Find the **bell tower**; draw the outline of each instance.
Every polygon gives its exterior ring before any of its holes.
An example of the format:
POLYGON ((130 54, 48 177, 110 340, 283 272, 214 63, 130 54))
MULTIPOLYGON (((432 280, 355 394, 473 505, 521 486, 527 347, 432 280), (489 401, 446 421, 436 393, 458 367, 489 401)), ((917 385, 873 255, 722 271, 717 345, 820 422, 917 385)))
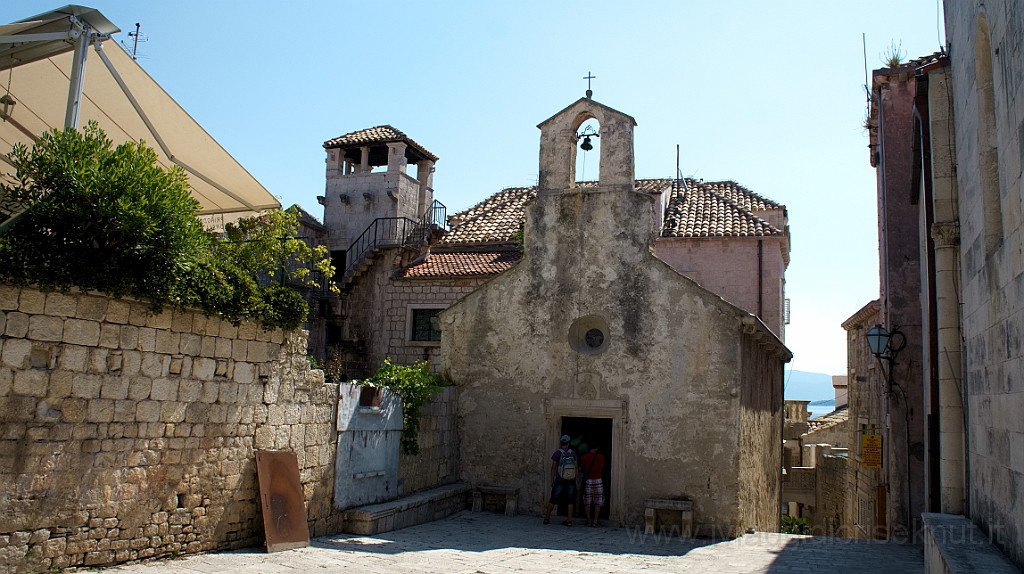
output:
POLYGON ((537 126, 541 131, 539 193, 552 192, 577 188, 575 169, 579 137, 576 132, 584 122, 595 118, 600 124, 600 160, 601 170, 598 188, 603 189, 618 188, 632 191, 634 187, 634 166, 633 129, 637 124, 632 117, 597 102, 587 97, 579 100, 537 126))
POLYGON ((649 255, 654 242, 659 220, 660 206, 652 195, 635 190, 633 136, 636 123, 632 117, 588 98, 582 98, 540 124, 539 178, 537 197, 527 208, 527 221, 524 231, 525 254, 563 269, 586 262, 601 267, 613 261, 640 260, 649 255), (598 181, 578 182, 575 171, 577 154, 586 141, 579 132, 580 126, 592 118, 599 123, 600 151, 600 173, 598 181))

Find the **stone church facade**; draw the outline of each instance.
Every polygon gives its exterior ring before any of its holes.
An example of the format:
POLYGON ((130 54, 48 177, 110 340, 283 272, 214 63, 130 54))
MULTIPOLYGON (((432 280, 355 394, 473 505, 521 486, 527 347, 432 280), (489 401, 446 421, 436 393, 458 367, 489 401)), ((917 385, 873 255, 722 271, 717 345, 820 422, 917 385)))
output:
POLYGON ((765 323, 676 271, 652 253, 661 218, 658 197, 638 189, 634 179, 633 118, 586 98, 580 100, 541 124, 540 179, 535 199, 525 203, 524 252, 520 262, 454 303, 440 314, 442 373, 458 387, 458 421, 462 480, 467 482, 519 488, 521 509, 538 514, 546 497, 547 459, 570 424, 599 439, 610 456, 608 503, 612 523, 637 523, 643 514, 645 498, 687 498, 692 500, 696 534, 737 536, 749 527, 770 531, 778 528, 781 469, 783 366, 792 355, 765 323), (591 117, 601 122, 601 179, 594 185, 577 185, 573 171, 578 126, 591 117))
MULTIPOLYGON (((506 188, 463 211, 448 215, 443 205, 433 200, 432 177, 436 156, 391 125, 353 132, 324 143, 327 154, 327 192, 317 200, 324 206, 324 224, 309 219, 302 235, 314 237, 326 230, 343 292, 340 299, 323 292, 311 306, 310 351, 319 361, 338 356, 345 378, 366 376, 387 357, 402 364, 426 360, 440 367, 440 335, 435 315, 491 278, 512 268, 522 258, 517 237, 526 219, 525 205, 537 196, 537 186, 506 188)), ((673 268, 733 304, 759 317, 774 334, 785 341, 785 270, 789 262, 790 234, 785 206, 757 194, 736 182, 662 179, 635 179, 635 189, 654 200, 655 254, 673 268)), ((596 182, 576 182, 580 187, 597 186, 596 182)))

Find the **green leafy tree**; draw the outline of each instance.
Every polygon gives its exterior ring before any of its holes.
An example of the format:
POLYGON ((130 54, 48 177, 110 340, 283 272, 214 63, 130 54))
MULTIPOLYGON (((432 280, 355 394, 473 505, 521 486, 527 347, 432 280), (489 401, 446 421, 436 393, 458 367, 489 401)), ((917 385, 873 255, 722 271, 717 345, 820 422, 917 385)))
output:
POLYGON ((375 374, 362 383, 368 386, 386 388, 398 396, 402 401, 404 427, 401 436, 403 451, 409 455, 416 455, 419 451, 418 439, 421 409, 431 401, 433 394, 441 390, 444 382, 440 375, 432 373, 428 362, 424 361, 411 366, 396 365, 388 358, 375 374))
POLYGON ((100 290, 117 297, 128 295, 149 300, 155 309, 169 303, 177 277, 186 272, 199 254, 210 245, 210 238, 194 215, 200 206, 190 195, 186 174, 180 168, 162 169, 152 148, 130 141, 115 147, 93 121, 83 130, 49 131, 30 149, 18 143, 9 157, 16 170, 14 183, 0 183, 0 194, 30 205, 18 221, 7 230, 0 245, 0 275, 18 285, 34 284, 44 289, 68 290, 71 286, 100 290))
POLYGON ((17 171, 11 182, 0 182, 0 206, 10 213, 24 209, 19 218, 0 231, 0 281, 65 292, 72 287, 102 291, 116 297, 129 296, 147 300, 155 313, 168 305, 182 308, 191 306, 236 322, 249 317, 268 327, 296 328, 305 320, 309 310, 301 295, 286 286, 286 279, 318 287, 309 270, 316 270, 328 283, 334 273, 326 247, 310 248, 295 235, 299 225, 298 210, 272 211, 228 225, 224 238, 206 232, 196 217, 200 204, 191 196, 185 172, 176 166, 166 170, 159 166, 156 153, 142 143, 128 142, 115 147, 93 121, 81 132, 71 129, 46 132, 31 149, 19 144, 8 156, 17 171), (281 280, 260 286, 262 275, 281 280))
MULTIPOLYGON (((322 287, 309 272, 315 270, 328 277, 333 276, 333 266, 326 246, 310 247, 297 236, 300 221, 298 209, 293 207, 283 211, 271 211, 256 217, 243 219, 226 225, 224 238, 214 245, 214 255, 220 259, 230 261, 242 269, 248 270, 256 280, 258 272, 265 272, 269 277, 279 279, 282 284, 288 279, 314 287, 322 287)), ((336 291, 336 287, 331 283, 331 288, 336 291)))

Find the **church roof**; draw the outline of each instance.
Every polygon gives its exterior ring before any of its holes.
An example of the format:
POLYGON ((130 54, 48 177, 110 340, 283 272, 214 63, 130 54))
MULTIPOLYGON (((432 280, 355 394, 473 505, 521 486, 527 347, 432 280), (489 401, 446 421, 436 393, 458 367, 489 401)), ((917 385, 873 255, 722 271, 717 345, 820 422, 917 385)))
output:
POLYGON ((436 162, 438 157, 399 130, 390 125, 382 125, 352 132, 324 142, 323 147, 327 149, 354 149, 363 146, 383 145, 394 142, 402 142, 415 151, 414 156, 419 155, 436 162))
MULTIPOLYGON (((718 237, 752 237, 781 236, 783 232, 758 216, 757 212, 780 209, 785 210, 785 206, 755 193, 734 181, 704 182, 686 179, 686 187, 676 187, 672 179, 638 179, 635 183, 637 191, 652 193, 672 190, 661 235, 665 237, 701 238, 718 237)), ((438 248, 456 248, 495 244, 510 244, 525 221, 525 204, 536 196, 536 187, 513 187, 504 189, 474 206, 450 216, 451 230, 438 244, 438 248)), ((597 186, 596 182, 578 182, 581 187, 597 186)))
POLYGON ((730 181, 706 183, 687 179, 687 186, 677 185, 672 191, 661 235, 665 237, 708 238, 783 236, 783 232, 754 214, 754 210, 783 209, 781 205, 765 199, 730 181))
POLYGON ((488 243, 511 243, 525 221, 525 204, 537 195, 537 187, 515 187, 504 189, 470 208, 448 217, 452 228, 438 244, 443 247, 457 245, 488 243))
MULTIPOLYGON (((515 236, 525 221, 525 204, 536 196, 537 190, 536 186, 507 188, 471 207, 450 216, 451 230, 439 243, 439 247, 466 246, 477 244, 508 243, 513 242, 515 236)), ((635 181, 635 190, 645 193, 653 193, 667 191, 672 185, 672 179, 640 179, 635 181)), ((576 183, 581 188, 596 187, 598 183, 590 181, 576 183)))
POLYGON ((499 249, 487 251, 429 253, 425 259, 399 271, 396 275, 399 278, 426 278, 459 276, 463 277, 486 276, 500 273, 512 267, 521 257, 521 253, 516 249, 499 249))
POLYGON ((686 182, 688 186, 702 186, 729 200, 750 212, 765 211, 786 208, 781 204, 766 198, 731 180, 715 182, 702 182, 687 178, 686 182))

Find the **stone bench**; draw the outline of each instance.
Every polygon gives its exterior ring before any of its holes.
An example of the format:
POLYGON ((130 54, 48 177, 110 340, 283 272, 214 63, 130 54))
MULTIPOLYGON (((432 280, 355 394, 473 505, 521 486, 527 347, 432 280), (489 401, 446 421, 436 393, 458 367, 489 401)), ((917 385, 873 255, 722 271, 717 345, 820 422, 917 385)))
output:
POLYGON ((688 500, 656 499, 645 499, 645 532, 652 535, 660 525, 663 529, 664 520, 659 518, 659 513, 674 517, 670 522, 673 527, 677 521, 673 519, 678 517, 678 525, 681 537, 692 537, 693 526, 692 501, 688 500))
POLYGON ((517 512, 517 507, 518 489, 509 487, 487 486, 475 486, 472 495, 472 512, 481 512, 484 508, 484 495, 500 496, 504 496, 504 514, 507 516, 515 516, 517 512))
POLYGON ((471 485, 464 482, 425 490, 388 502, 380 503, 347 510, 343 514, 344 521, 342 528, 343 532, 362 535, 373 535, 444 518, 466 508, 471 485))
POLYGON ((925 541, 924 553, 926 574, 961 574, 974 573, 997 574, 1020 574, 1020 572, 973 522, 961 515, 922 513, 925 529, 925 541))

